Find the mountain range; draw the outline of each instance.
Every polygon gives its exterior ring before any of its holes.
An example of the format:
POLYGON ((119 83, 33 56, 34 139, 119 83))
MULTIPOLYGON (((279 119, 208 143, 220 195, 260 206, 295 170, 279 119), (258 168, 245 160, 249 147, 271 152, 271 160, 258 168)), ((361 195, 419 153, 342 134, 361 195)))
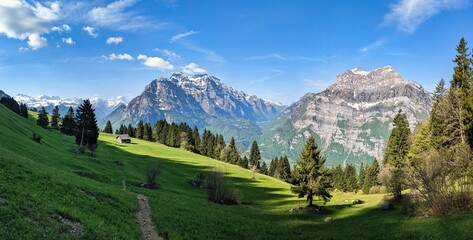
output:
POLYGON ((295 160, 308 136, 313 135, 327 157, 330 165, 350 163, 358 165, 362 162, 371 162, 373 158, 382 159, 385 147, 392 128, 392 121, 396 112, 400 109, 407 114, 409 124, 412 130, 418 122, 427 118, 432 105, 432 95, 415 82, 406 80, 394 69, 390 65, 370 71, 365 71, 359 68, 352 69, 336 77, 335 82, 325 90, 316 94, 310 92, 288 108, 275 120, 265 126, 261 149, 263 156, 270 157, 280 155, 286 155, 295 160))
MULTIPOLYGON (((226 85, 218 78, 207 74, 189 75, 178 72, 167 78, 161 77, 150 82, 144 89, 142 93, 129 102, 122 97, 106 100, 95 98, 90 99, 94 107, 100 128, 104 127, 106 122, 110 119, 115 130, 120 124, 135 125, 141 120, 154 124, 157 120, 165 119, 170 122, 186 122, 191 126, 197 126, 201 131, 205 128, 223 135, 227 142, 232 136, 242 149, 248 150, 249 144, 254 140, 258 140, 263 158, 268 159, 278 156, 287 155, 294 164, 297 159, 298 154, 308 136, 314 136, 328 159, 328 165, 352 163, 358 165, 362 162, 369 163, 374 158, 381 159, 392 127, 392 121, 396 112, 400 109, 407 114, 411 130, 418 122, 427 118, 432 105, 432 95, 416 82, 405 80, 391 65, 370 71, 365 71, 359 68, 351 69, 336 77, 334 83, 321 93, 308 93, 299 100, 288 107, 283 104, 249 95, 226 85)), ((62 116, 70 105, 75 109, 83 100, 79 98, 68 99, 52 96, 31 97, 20 94, 13 97, 19 102, 24 103, 29 107, 45 106, 50 113, 54 105, 59 105, 62 116)))
POLYGON ((223 134, 228 139, 232 136, 245 147, 262 133, 262 129, 259 125, 273 119, 287 107, 283 104, 259 98, 253 95, 249 95, 226 85, 218 78, 204 74, 189 76, 182 73, 175 73, 169 78, 158 78, 149 83, 140 95, 131 100, 128 105, 119 107, 99 124, 103 125, 109 119, 115 129, 121 124, 130 124, 135 125, 141 120, 154 124, 157 120, 164 119, 170 122, 186 122, 191 126, 196 126, 200 129, 206 128, 212 131, 223 134))
MULTIPOLYGON (((61 116, 64 116, 67 112, 69 107, 73 107, 75 109, 83 102, 83 98, 74 98, 70 99, 64 98, 57 96, 53 96, 41 95, 37 97, 33 97, 23 94, 19 94, 13 97, 17 102, 26 104, 28 108, 38 108, 45 107, 46 111, 51 114, 54 107, 58 105, 61 116)), ((96 118, 101 119, 105 117, 121 105, 125 105, 129 102, 123 97, 120 96, 118 97, 106 100, 96 97, 89 99, 95 110, 96 118)))

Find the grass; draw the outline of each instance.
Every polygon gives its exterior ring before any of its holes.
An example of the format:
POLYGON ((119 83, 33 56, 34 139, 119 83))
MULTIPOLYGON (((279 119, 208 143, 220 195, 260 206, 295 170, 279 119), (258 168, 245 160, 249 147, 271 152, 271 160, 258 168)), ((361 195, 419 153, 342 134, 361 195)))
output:
POLYGON ((290 213, 290 209, 305 205, 305 201, 292 194, 287 183, 259 174, 253 180, 251 171, 185 151, 134 139, 132 144, 117 144, 113 135, 100 133, 97 158, 74 154, 74 138, 65 136, 54 130, 38 128, 32 116, 27 120, 12 113, 0 105, 0 198, 7 199, 6 203, 0 203, 0 239, 139 239, 139 232, 135 216, 137 208, 136 194, 140 193, 149 197, 153 220, 160 235, 170 239, 389 239, 468 239, 473 232, 473 213, 439 218, 412 218, 400 214, 398 210, 381 211, 378 204, 383 195, 360 195, 335 192, 324 213, 317 214, 300 212, 290 213), (241 200, 246 204, 232 205, 220 205, 208 201, 204 189, 192 187, 188 182, 199 172, 208 171, 214 167, 221 168, 241 193, 241 200), (158 191, 139 187, 146 179, 147 167, 151 164, 161 164, 162 173, 157 180, 161 187, 158 191), (82 223, 85 230, 79 235, 72 235, 60 220, 58 215, 82 223), (31 138, 33 131, 43 137, 41 144, 34 142, 31 138), (362 200, 363 204, 351 205, 350 201, 357 198, 362 200), (324 223, 324 217, 333 217, 332 223, 324 223))

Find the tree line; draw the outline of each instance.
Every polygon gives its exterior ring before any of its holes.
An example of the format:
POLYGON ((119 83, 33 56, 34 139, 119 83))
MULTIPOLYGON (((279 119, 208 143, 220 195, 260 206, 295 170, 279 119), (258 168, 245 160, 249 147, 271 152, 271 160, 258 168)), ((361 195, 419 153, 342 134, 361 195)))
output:
POLYGON ((22 103, 19 104, 18 102, 11 97, 7 96, 3 96, 0 100, 0 104, 2 104, 12 111, 21 116, 25 118, 28 118, 28 110, 26 105, 22 103))

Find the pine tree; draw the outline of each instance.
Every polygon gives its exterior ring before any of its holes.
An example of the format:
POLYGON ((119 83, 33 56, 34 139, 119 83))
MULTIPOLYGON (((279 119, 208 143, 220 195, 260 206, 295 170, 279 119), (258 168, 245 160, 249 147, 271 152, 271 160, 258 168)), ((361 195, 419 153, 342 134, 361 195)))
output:
POLYGON ((72 107, 69 107, 67 114, 64 116, 60 129, 61 133, 68 135, 72 135, 71 136, 76 134, 76 129, 77 125, 75 120, 74 117, 74 111, 72 107))
POLYGON ((465 91, 465 94, 471 87, 471 79, 473 74, 471 65, 472 63, 470 57, 470 53, 468 52, 467 41, 462 37, 456 49, 458 53, 453 61, 456 65, 454 68, 454 73, 452 77, 451 86, 453 88, 459 88, 465 91))
POLYGON ((277 167, 278 159, 276 156, 276 158, 271 160, 270 165, 268 172, 268 175, 274 177, 277 167))
POLYGON ((131 137, 135 137, 135 133, 134 129, 131 125, 130 123, 128 126, 129 127, 124 127, 124 131, 131 137))
POLYGON ((237 165, 243 168, 248 169, 249 169, 249 161, 247 157, 245 155, 244 157, 239 159, 237 165))
POLYGON ((291 170, 289 160, 286 155, 285 157, 281 157, 277 162, 276 171, 275 169, 274 177, 280 179, 284 181, 289 182, 291 181, 291 170))
POLYGON ((314 138, 310 136, 304 146, 293 172, 293 177, 299 185, 298 187, 292 187, 291 191, 298 194, 299 198, 306 196, 309 206, 313 206, 313 197, 316 196, 321 197, 325 204, 332 197, 328 191, 331 186, 329 181, 328 174, 324 166, 326 160, 325 156, 321 156, 321 151, 315 142, 314 138))
POLYGON ((360 170, 358 176, 358 180, 357 185, 360 190, 363 187, 365 176, 367 169, 365 167, 363 161, 360 166, 360 170))
POLYGON ((201 140, 200 137, 199 131, 197 127, 198 126, 194 126, 194 128, 192 132, 193 148, 193 152, 198 153, 200 153, 199 148, 201 140))
POLYGON ((445 82, 443 78, 442 78, 436 86, 435 90, 433 96, 434 94, 434 101, 437 102, 446 92, 445 82))
POLYGON ((409 149, 409 139, 410 131, 408 122, 406 114, 399 110, 394 118, 393 123, 394 127, 392 131, 387 144, 383 163, 392 166, 392 170, 390 179, 387 187, 393 195, 396 201, 400 201, 402 195, 402 191, 405 185, 405 171, 407 156, 409 149))
POLYGON ((147 141, 152 141, 152 132, 150 124, 148 122, 144 124, 143 131, 143 139, 147 141))
POLYGON ((44 107, 42 107, 38 114, 37 125, 41 126, 41 127, 45 128, 49 125, 48 116, 48 115, 44 107))
POLYGON ((76 114, 77 124, 76 138, 76 142, 80 147, 85 146, 95 149, 97 145, 97 140, 99 136, 99 128, 98 128, 94 110, 89 100, 84 100, 77 110, 76 114))
POLYGON ((263 174, 268 175, 268 169, 266 164, 265 161, 262 161, 260 168, 260 172, 263 174))
POLYGON ((144 135, 144 122, 141 120, 140 120, 137 126, 136 131, 136 138, 141 139, 143 139, 144 135))
POLYGON ((365 194, 368 194, 370 191, 371 187, 379 185, 378 184, 379 164, 377 159, 374 159, 372 163, 368 168, 366 172, 364 181, 362 189, 365 194))
POLYGON ((232 164, 237 164, 240 158, 238 153, 234 138, 232 137, 228 146, 229 148, 229 153, 228 162, 232 164))
POLYGON ((357 176, 356 169, 353 165, 349 164, 345 167, 344 172, 344 176, 343 178, 345 182, 343 191, 344 190, 346 192, 353 192, 357 190, 358 186, 358 181, 357 176))
POLYGON ((261 156, 258 145, 256 141, 257 140, 254 140, 251 146, 250 153, 250 161, 251 167, 256 166, 257 169, 260 169, 259 161, 261 160, 261 156))
POLYGON ((56 105, 53 110, 52 116, 51 119, 51 127, 55 129, 59 129, 59 124, 60 118, 59 109, 57 105, 56 105))
MULTIPOLYGON (((104 127, 103 132, 112 134, 113 132, 113 130, 112 125, 110 121, 107 121, 105 128, 104 127)), ((122 124, 121 126, 123 126, 122 124)))
POLYGON ((217 134, 215 141, 215 145, 214 154, 213 158, 221 160, 220 157, 221 153, 225 147, 226 145, 225 141, 224 140, 223 135, 219 134, 217 134))

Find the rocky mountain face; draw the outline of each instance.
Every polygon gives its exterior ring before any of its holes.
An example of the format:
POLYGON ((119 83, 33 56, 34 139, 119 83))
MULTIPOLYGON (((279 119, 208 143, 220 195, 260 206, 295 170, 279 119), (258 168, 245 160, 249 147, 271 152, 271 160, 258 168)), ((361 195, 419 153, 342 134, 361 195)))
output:
MULTIPOLYGON (((52 113, 54 106, 58 106, 61 116, 64 116, 67 112, 69 107, 73 107, 74 111, 83 101, 83 99, 79 98, 68 99, 57 96, 53 96, 41 95, 37 97, 33 97, 23 94, 19 94, 13 97, 17 102, 26 104, 30 108, 38 108, 45 107, 46 111, 50 114, 52 113)), ((119 96, 119 97, 107 100, 103 100, 97 97, 91 98, 90 100, 95 110, 97 120, 99 120, 106 116, 116 109, 121 105, 125 105, 129 102, 123 97, 119 96)))
POLYGON ((261 149, 263 156, 268 157, 287 155, 295 161, 299 152, 308 136, 313 135, 327 157, 329 165, 349 163, 358 165, 362 162, 371 162, 373 158, 382 159, 384 150, 392 127, 392 121, 396 112, 400 109, 407 114, 411 130, 418 122, 427 118, 432 105, 432 95, 424 89, 417 83, 403 79, 399 73, 391 67, 388 66, 370 71, 364 71, 358 68, 350 70, 338 76, 333 84, 324 91, 318 94, 308 93, 283 112, 277 119, 265 126, 261 149))
POLYGON ((201 130, 205 127, 215 132, 221 133, 228 137, 233 136, 241 140, 251 141, 261 133, 261 129, 257 123, 269 121, 277 116, 286 106, 238 91, 222 83, 218 78, 204 74, 189 76, 182 73, 175 73, 169 78, 160 78, 151 82, 140 95, 131 100, 128 106, 118 108, 103 121, 110 120, 115 128, 121 124, 130 124, 135 125, 141 120, 154 124, 157 120, 164 119, 170 122, 185 122, 198 126, 201 130))

